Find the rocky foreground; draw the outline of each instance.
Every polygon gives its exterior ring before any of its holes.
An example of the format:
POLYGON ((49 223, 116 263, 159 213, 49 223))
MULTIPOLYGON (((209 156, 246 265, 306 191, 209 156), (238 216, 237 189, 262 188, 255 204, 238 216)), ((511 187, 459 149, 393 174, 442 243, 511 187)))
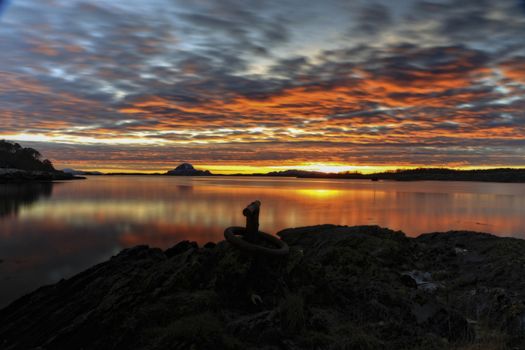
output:
POLYGON ((125 250, 108 261, 52 286, 47 286, 19 299, 0 312, 0 349, 11 349, 475 349, 525 349, 525 241, 471 232, 455 232, 426 234, 414 239, 397 232, 373 226, 349 227, 325 225, 285 230, 278 234, 291 248, 290 256, 283 260, 253 259, 242 254, 226 242, 199 247, 194 243, 182 242, 165 251, 141 246, 125 250))

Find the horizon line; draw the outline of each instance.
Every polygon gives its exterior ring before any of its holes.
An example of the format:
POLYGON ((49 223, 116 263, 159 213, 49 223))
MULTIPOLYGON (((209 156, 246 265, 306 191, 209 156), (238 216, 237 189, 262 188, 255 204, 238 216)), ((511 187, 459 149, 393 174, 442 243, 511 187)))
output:
MULTIPOLYGON (((344 166, 352 169, 337 171, 328 171, 321 168, 315 169, 309 166, 237 166, 223 166, 204 165, 200 166, 194 166, 196 170, 209 170, 214 175, 263 175, 274 172, 295 171, 300 171, 333 175, 351 173, 369 175, 407 170, 428 169, 436 169, 462 171, 507 169, 514 170, 525 169, 525 166, 510 166, 506 165, 488 166, 461 166, 457 167, 451 166, 358 166, 344 166)), ((85 168, 66 167, 58 168, 58 170, 67 169, 72 169, 76 171, 91 172, 98 172, 104 175, 119 174, 131 174, 146 175, 165 174, 174 168, 167 169, 153 170, 106 168, 91 169, 85 168)), ((333 166, 328 167, 333 169, 333 166)))

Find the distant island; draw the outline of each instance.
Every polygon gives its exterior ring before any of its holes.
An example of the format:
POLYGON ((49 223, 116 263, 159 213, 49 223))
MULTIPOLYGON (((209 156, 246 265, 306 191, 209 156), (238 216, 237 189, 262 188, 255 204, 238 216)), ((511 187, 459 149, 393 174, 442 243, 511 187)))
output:
POLYGON ((188 163, 182 163, 174 169, 167 172, 166 175, 179 176, 209 176, 214 175, 208 170, 198 170, 194 168, 192 164, 188 163))
POLYGON ((78 170, 69 168, 65 168, 61 170, 63 171, 62 172, 69 174, 76 175, 104 175, 102 172, 98 171, 90 171, 78 170))
POLYGON ((15 182, 38 181, 68 180, 81 178, 55 169, 51 161, 47 159, 42 159, 40 152, 32 148, 23 147, 19 144, 3 140, 0 140, 0 182, 15 182))

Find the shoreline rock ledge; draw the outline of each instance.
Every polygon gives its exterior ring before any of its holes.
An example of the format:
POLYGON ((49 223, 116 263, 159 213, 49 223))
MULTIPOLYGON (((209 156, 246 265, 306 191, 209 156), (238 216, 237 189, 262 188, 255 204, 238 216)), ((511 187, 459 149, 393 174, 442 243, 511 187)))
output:
POLYGON ((209 243, 200 248, 195 242, 184 241, 166 250, 141 246, 124 250, 109 260, 56 284, 43 287, 15 301, 0 311, 0 348, 5 350, 28 349, 433 349, 525 349, 525 241, 472 232, 429 233, 410 239, 401 232, 375 226, 345 226, 322 225, 284 230, 277 234, 290 246, 290 254, 284 259, 257 259, 241 252, 226 242, 209 243))

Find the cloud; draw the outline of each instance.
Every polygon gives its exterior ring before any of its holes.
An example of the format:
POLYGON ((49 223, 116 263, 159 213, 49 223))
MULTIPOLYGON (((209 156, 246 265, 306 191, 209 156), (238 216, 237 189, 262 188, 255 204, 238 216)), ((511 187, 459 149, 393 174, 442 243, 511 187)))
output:
POLYGON ((518 1, 401 1, 395 6, 383 0, 376 3, 333 1, 188 1, 160 0, 127 2, 64 0, 34 2, 18 0, 7 10, 0 31, 0 50, 5 53, 0 65, 0 137, 35 143, 60 166, 147 169, 170 168, 177 159, 209 164, 294 164, 310 161, 351 163, 373 165, 523 165, 522 151, 525 120, 525 58, 523 33, 525 22, 518 1))

